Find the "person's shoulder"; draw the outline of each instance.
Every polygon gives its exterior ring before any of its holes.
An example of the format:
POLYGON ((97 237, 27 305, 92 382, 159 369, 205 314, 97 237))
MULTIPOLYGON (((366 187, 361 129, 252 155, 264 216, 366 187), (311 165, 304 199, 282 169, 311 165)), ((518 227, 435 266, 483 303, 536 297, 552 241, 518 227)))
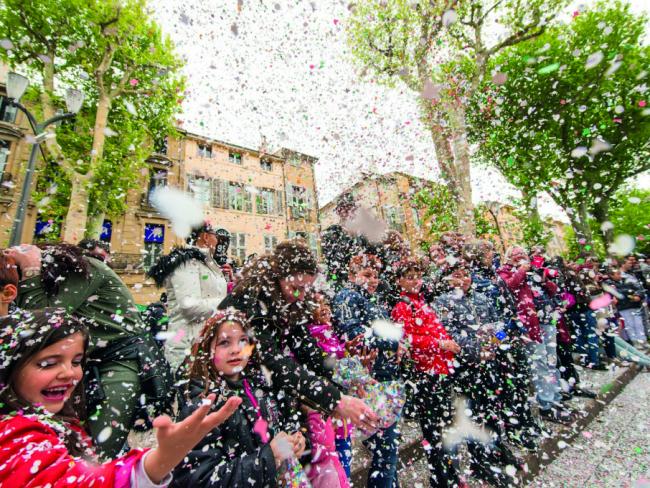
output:
POLYGON ((54 438, 56 434, 53 429, 37 416, 17 414, 3 415, 0 419, 0 439, 22 437, 26 435, 33 435, 38 433, 42 435, 50 436, 54 438))

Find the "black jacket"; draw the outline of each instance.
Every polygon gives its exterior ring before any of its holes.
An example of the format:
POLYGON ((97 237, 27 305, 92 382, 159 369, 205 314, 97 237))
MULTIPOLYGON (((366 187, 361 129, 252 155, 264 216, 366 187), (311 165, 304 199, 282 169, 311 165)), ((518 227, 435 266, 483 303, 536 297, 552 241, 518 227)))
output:
MULTIPOLYGON (((242 383, 230 383, 217 391, 218 399, 213 408, 214 412, 231 396, 239 396, 242 400, 240 407, 221 425, 211 431, 186 457, 174 470, 172 488, 196 488, 275 487, 277 474, 274 457, 269 443, 263 444, 259 436, 253 430, 257 415, 257 411, 243 390, 242 383)), ((192 379, 185 389, 185 400, 180 406, 179 419, 187 418, 201 403, 204 385, 192 379)), ((273 437, 275 429, 281 429, 281 419, 277 408, 271 399, 272 395, 256 395, 262 415, 269 423, 269 436, 273 437)), ((249 379, 252 393, 260 389, 260 385, 249 379)))
POLYGON ((271 371, 272 388, 275 392, 284 391, 296 398, 302 403, 329 416, 333 411, 341 398, 341 391, 329 380, 332 374, 332 365, 328 364, 328 356, 318 345, 305 326, 300 324, 284 324, 278 311, 263 297, 244 295, 235 296, 230 294, 220 303, 219 309, 232 307, 245 313, 249 319, 257 341, 262 364, 271 371))

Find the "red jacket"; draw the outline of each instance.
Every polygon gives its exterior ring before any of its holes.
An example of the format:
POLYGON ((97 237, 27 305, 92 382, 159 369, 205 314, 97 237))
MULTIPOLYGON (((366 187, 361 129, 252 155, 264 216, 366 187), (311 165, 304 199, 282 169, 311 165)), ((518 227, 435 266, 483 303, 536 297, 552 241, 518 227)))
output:
POLYGON ((453 369, 454 353, 440 349, 439 344, 440 340, 450 340, 451 338, 443 326, 439 321, 434 311, 425 301, 421 294, 416 295, 401 293, 400 297, 405 297, 411 302, 399 301, 391 313, 392 320, 404 324, 404 332, 411 342, 411 355, 419 370, 426 372, 432 371, 437 374, 449 374, 453 369))
MULTIPOLYGON (((542 342, 541 330, 536 307, 534 301, 534 293, 527 281, 527 272, 521 269, 517 269, 512 266, 507 264, 502 267, 497 271, 499 275, 504 281, 513 294, 517 304, 517 313, 519 321, 527 328, 530 339, 540 343, 542 342)), ((554 296, 557 291, 557 285, 547 279, 543 285, 550 296, 554 296)))
MULTIPOLYGON (((0 417, 0 488, 32 488, 48 486, 52 488, 76 488, 92 486, 94 488, 128 488, 130 484, 130 475, 133 468, 144 453, 143 451, 131 451, 126 455, 106 464, 97 464, 71 456, 54 428, 40 420, 36 416, 9 415, 0 417)), ((77 426, 61 422, 63 428, 77 430, 88 448, 92 449, 90 438, 77 426)))

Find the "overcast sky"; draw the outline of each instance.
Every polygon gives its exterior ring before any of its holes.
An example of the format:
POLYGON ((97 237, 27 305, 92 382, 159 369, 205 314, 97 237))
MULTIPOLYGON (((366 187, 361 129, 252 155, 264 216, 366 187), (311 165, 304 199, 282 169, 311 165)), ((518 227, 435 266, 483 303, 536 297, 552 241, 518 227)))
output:
MULTIPOLYGON (((345 42, 344 22, 348 14, 348 1, 324 0, 303 1, 269 0, 158 0, 151 3, 156 18, 175 43, 178 52, 186 62, 185 72, 188 79, 188 95, 184 104, 183 127, 199 134, 253 148, 259 147, 263 135, 273 148, 284 146, 318 157, 316 172, 320 206, 324 205, 343 189, 357 181, 361 171, 385 173, 396 170, 437 180, 439 173, 430 137, 418 118, 416 95, 404 88, 390 89, 359 80, 345 42)), ((492 170, 473 168, 474 199, 507 201, 515 192, 492 170)), ((636 10, 650 12, 650 1, 636 0, 631 2, 636 10)), ((542 209, 547 213, 558 214, 547 203, 542 209)), ((644 186, 649 186, 650 179, 644 179, 644 186)))

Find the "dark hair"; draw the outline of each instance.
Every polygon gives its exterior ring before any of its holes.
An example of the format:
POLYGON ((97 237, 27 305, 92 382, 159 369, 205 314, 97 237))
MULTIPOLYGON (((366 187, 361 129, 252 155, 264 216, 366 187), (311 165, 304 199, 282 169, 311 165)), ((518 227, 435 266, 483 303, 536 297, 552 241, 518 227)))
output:
POLYGON ((41 270, 41 282, 47 296, 51 297, 58 294, 60 285, 70 276, 74 274, 80 275, 84 278, 88 278, 89 274, 89 265, 80 247, 69 244, 62 243, 60 244, 46 244, 38 246, 42 249, 41 270))
POLYGON ((186 239, 186 243, 190 245, 194 245, 202 233, 209 233, 217 235, 217 231, 209 222, 205 221, 199 226, 193 228, 190 234, 186 239))
POLYGON ((106 242, 95 239, 85 238, 78 243, 78 247, 85 251, 92 251, 96 248, 100 248, 110 254, 110 244, 106 242))
POLYGON ((19 280, 18 269, 14 259, 0 252, 0 287, 4 287, 6 285, 11 285, 18 286, 19 280))
POLYGON ((291 275, 302 273, 309 275, 316 275, 318 271, 317 261, 309 248, 303 243, 297 240, 289 240, 278 244, 272 253, 260 256, 245 265, 242 271, 242 278, 231 293, 236 296, 246 295, 257 296, 264 295, 272 300, 277 304, 282 304, 284 300, 281 295, 279 284, 279 280, 291 275))
MULTIPOLYGON (((18 310, 12 314, 0 319, 0 337, 2 341, 0 348, 0 414, 9 414, 21 410, 27 413, 37 413, 37 408, 17 395, 13 387, 16 376, 27 362, 36 354, 42 350, 76 333, 81 333, 84 341, 84 356, 82 360, 82 369, 85 365, 89 337, 85 319, 68 314, 64 309, 51 308, 32 310, 18 310)), ((80 381, 61 411, 51 416, 56 420, 77 423, 85 420, 85 407, 83 389, 83 381, 80 381)), ((65 429, 62 440, 72 456, 85 456, 84 442, 73 429, 65 429)))
MULTIPOLYGON (((198 380, 205 383, 205 393, 207 394, 211 388, 222 383, 222 378, 220 373, 216 368, 212 360, 212 345, 220 330, 223 324, 227 322, 235 322, 241 325, 243 329, 249 336, 252 345, 254 346, 254 342, 249 322, 245 314, 233 308, 226 308, 228 309, 218 311, 206 321, 197 340, 192 347, 191 359, 188 366, 188 374, 190 379, 198 380)), ((253 349, 250 356, 254 365, 260 362, 254 360, 253 349)))
POLYGON ((377 272, 381 271, 382 265, 381 260, 377 256, 370 254, 358 254, 351 258, 348 264, 348 272, 357 274, 361 269, 370 268, 375 269, 377 272))
POLYGON ((394 265, 394 274, 397 279, 401 278, 410 272, 414 271, 420 273, 424 273, 427 268, 426 261, 415 259, 408 259, 406 260, 400 261, 394 265))

